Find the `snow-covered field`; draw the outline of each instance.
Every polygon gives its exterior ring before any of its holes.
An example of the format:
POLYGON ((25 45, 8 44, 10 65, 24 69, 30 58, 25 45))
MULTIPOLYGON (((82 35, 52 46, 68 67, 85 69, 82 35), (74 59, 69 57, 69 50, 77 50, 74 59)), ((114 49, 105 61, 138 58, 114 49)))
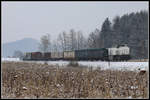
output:
MULTIPOLYGON (((109 69, 116 70, 128 70, 135 71, 139 69, 137 68, 147 69, 148 71, 148 62, 111 62, 97 61, 78 61, 79 66, 80 65, 89 66, 87 67, 92 67, 96 68, 99 67, 103 70, 109 69)), ((55 65, 65 66, 66 65, 70 63, 67 61, 48 61, 48 64, 55 65)), ((40 63, 45 63, 43 62, 37 62, 40 63)))
MULTIPOLYGON (((81 65, 82 65, 95 68, 99 67, 103 70, 109 69, 116 70, 128 70, 135 71, 139 68, 140 68, 148 70, 149 66, 148 68, 149 63, 147 62, 113 62, 97 61, 78 61, 78 64, 81 65)), ((54 65, 65 66, 69 64, 69 61, 63 61, 59 60, 61 61, 48 61, 48 64, 54 65)), ((2 58, 2 61, 11 61, 20 62, 24 62, 18 58, 2 58)), ((27 62, 32 63, 30 62, 44 63, 43 61, 24 61, 27 62)))
POLYGON ((2 61, 20 61, 20 59, 18 58, 2 58, 2 61))

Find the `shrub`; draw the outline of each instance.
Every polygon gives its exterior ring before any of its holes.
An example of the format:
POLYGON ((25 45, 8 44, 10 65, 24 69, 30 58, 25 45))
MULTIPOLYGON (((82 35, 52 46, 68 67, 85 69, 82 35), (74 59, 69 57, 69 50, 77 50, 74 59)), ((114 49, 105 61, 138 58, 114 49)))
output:
POLYGON ((79 67, 79 65, 77 61, 70 61, 68 65, 68 66, 75 67, 79 67))

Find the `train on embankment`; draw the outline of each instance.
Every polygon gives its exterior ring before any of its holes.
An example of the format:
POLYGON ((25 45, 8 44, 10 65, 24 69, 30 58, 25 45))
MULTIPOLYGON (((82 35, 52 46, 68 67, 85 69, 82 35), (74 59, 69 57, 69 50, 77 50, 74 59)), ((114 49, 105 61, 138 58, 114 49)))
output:
POLYGON ((126 61, 131 59, 130 53, 130 49, 127 45, 123 44, 125 45, 119 45, 115 47, 109 48, 90 49, 74 50, 70 51, 56 52, 44 52, 46 53, 38 52, 29 52, 25 53, 25 54, 23 58, 24 61, 42 61, 59 60, 73 60, 77 61, 84 60, 89 60, 93 61, 93 60, 110 61, 126 61))

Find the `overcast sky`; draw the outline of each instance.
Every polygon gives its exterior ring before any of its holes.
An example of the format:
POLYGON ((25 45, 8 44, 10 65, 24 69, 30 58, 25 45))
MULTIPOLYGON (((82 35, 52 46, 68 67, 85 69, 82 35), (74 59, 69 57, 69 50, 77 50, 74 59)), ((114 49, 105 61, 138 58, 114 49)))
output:
POLYGON ((127 1, 129 2, 2 2, 2 43, 10 42, 30 37, 39 40, 41 36, 47 33, 49 33, 53 39, 57 39, 56 38, 60 32, 64 31, 69 32, 70 29, 74 29, 77 31, 81 29, 85 36, 87 36, 92 30, 93 32, 96 28, 100 29, 102 24, 106 17, 108 17, 112 21, 113 18, 118 15, 121 16, 128 13, 135 12, 143 10, 148 10, 148 2, 131 2, 127 1))

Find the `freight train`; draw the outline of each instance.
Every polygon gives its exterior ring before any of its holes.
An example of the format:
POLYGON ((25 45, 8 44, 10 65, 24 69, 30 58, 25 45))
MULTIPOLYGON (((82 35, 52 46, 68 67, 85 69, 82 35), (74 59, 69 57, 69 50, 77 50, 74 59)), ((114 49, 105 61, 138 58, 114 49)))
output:
POLYGON ((75 61, 84 60, 94 60, 111 61, 116 61, 127 60, 131 59, 130 54, 130 48, 126 45, 118 45, 118 46, 110 48, 106 48, 92 49, 73 50, 73 51, 56 52, 48 52, 44 53, 40 52, 31 52, 25 53, 24 58, 23 56, 23 60, 28 60, 28 61, 32 60, 36 61, 40 61, 57 60, 77 60, 75 61))

